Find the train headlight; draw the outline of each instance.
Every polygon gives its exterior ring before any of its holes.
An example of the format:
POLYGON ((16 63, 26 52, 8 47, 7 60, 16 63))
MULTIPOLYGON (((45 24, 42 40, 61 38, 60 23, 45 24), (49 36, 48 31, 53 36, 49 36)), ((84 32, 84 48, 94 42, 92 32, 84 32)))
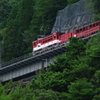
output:
POLYGON ((73 36, 76 37, 76 34, 73 36))

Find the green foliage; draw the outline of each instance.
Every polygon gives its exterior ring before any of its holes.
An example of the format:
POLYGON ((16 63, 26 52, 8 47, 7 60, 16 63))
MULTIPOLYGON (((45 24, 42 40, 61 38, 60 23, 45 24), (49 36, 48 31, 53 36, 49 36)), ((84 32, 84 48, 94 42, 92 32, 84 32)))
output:
POLYGON ((99 43, 100 39, 100 35, 98 35, 94 38, 93 38, 90 40, 89 41, 87 44, 87 48, 86 52, 87 54, 90 58, 90 66, 93 66, 96 70, 99 69, 100 65, 100 41, 99 43))
POLYGON ((92 84, 93 83, 95 87, 94 93, 95 91, 95 97, 94 95, 93 100, 99 100, 100 98, 100 70, 97 70, 94 75, 92 79, 91 80, 92 84))
POLYGON ((83 56, 85 53, 85 46, 83 40, 78 39, 78 38, 73 37, 69 39, 70 41, 70 43, 67 47, 66 57, 67 57, 69 62, 67 63, 71 62, 70 63, 73 61, 70 61, 78 58, 78 56, 83 56))
POLYGON ((93 99, 91 100, 100 100, 100 95, 95 95, 93 99))
MULTIPOLYGON (((48 33, 49 35, 54 24, 57 13, 57 11, 63 9, 66 5, 67 7, 67 0, 56 0, 58 1, 52 0, 36 0, 35 3, 34 8, 34 12, 36 13, 33 14, 32 25, 30 27, 32 32, 36 34, 33 34, 33 35, 37 34, 35 35, 43 34, 47 35, 48 33)), ((35 39, 35 36, 33 36, 33 39, 35 39)))
POLYGON ((49 70, 52 70, 54 72, 60 72, 58 71, 62 72, 65 67, 65 62, 63 62, 67 59, 66 58, 65 56, 58 56, 56 60, 55 62, 54 60, 54 64, 50 64, 49 66, 49 70))
POLYGON ((58 72, 52 73, 54 72, 45 72, 47 73, 43 73, 38 76, 37 75, 37 79, 32 81, 32 85, 30 86, 34 89, 33 90, 37 88, 38 86, 38 89, 44 88, 47 89, 51 89, 55 91, 61 91, 59 92, 64 91, 66 91, 66 80, 64 80, 64 75, 62 73, 58 72))
POLYGON ((99 19, 100 21, 100 4, 99 0, 90 0, 92 1, 94 5, 94 9, 96 13, 94 16, 96 18, 94 19, 98 21, 99 19))
POLYGON ((7 84, 4 85, 0 84, 0 93, 0 99, 7 100, 48 100, 46 99, 51 100, 99 100, 100 96, 100 80, 99 82, 100 76, 100 67, 99 69, 100 64, 98 58, 99 60, 99 53, 100 49, 99 46, 100 36, 98 35, 95 37, 90 39, 86 45, 86 47, 83 41, 76 38, 70 38, 70 43, 68 44, 65 56, 58 56, 57 60, 53 62, 55 63, 53 64, 51 64, 48 72, 41 71, 40 75, 37 76, 35 80, 34 78, 26 87, 22 87, 21 84, 14 87, 11 86, 13 86, 13 82, 12 81, 7 84))
POLYGON ((93 15, 93 16, 97 22, 98 21, 100 20, 100 13, 93 15))
POLYGON ((91 80, 91 83, 93 83, 95 87, 95 91, 97 95, 98 94, 100 93, 100 87, 99 89, 100 85, 100 70, 97 70, 93 76, 91 80))
POLYGON ((25 30, 29 29, 29 26, 32 18, 31 18, 33 13, 31 12, 33 11, 32 8, 33 5, 32 0, 28 1, 30 0, 23 0, 19 3, 17 3, 13 5, 11 12, 8 19, 6 31, 4 35, 3 36, 3 43, 4 41, 3 48, 3 57, 5 61, 11 60, 12 59, 16 57, 22 56, 22 55, 26 54, 27 50, 27 48, 26 50, 27 46, 30 46, 31 49, 31 40, 30 43, 24 43, 28 41, 24 41, 23 35, 22 32, 23 34, 25 30))
POLYGON ((57 93, 51 90, 39 89, 37 89, 33 91, 34 95, 33 96, 33 100, 55 100, 59 100, 56 94, 57 93), (34 99, 34 98, 35 98, 36 99, 34 99))
MULTIPOLYGON (((7 61, 23 55, 32 51, 32 46, 31 42, 37 39, 37 35, 42 34, 50 34, 50 32, 53 26, 57 13, 58 10, 62 9, 67 5, 67 1, 65 0, 61 1, 63 0, 54 1, 56 0, 48 0, 44 1, 38 0, 7 0, 1 0, 0 3, 2 9, 0 9, 1 10, 0 21, 1 19, 0 25, 1 23, 0 27, 5 29, 3 30, 5 30, 3 34, 2 34, 3 38, 3 61, 7 61)), ((2 31, 0 32, 2 33, 2 31)))
POLYGON ((71 85, 68 86, 69 89, 68 100, 91 100, 93 97, 94 93, 93 89, 93 85, 89 82, 88 81, 86 78, 82 78, 84 79, 79 79, 74 82, 71 82, 71 85))
POLYGON ((7 22, 6 22, 10 12, 11 8, 11 7, 8 1, 6 0, 0 0, 0 29, 5 27, 7 22))
POLYGON ((61 92, 61 94, 60 92, 58 96, 60 100, 67 100, 68 94, 66 92, 61 92))
POLYGON ((68 0, 68 3, 71 4, 75 3, 76 2, 80 0, 68 0))
POLYGON ((1 99, 5 97, 5 91, 4 87, 0 82, 0 100, 3 100, 1 99))
POLYGON ((79 38, 72 37, 71 39, 70 37, 70 42, 67 46, 66 53, 66 55, 61 57, 61 56, 57 58, 58 59, 54 62, 54 66, 52 63, 50 66, 50 70, 54 71, 58 71, 56 72, 61 71, 62 72, 64 68, 68 69, 72 68, 70 66, 74 64, 74 61, 78 59, 79 56, 83 56, 85 53, 85 49, 84 42, 83 41, 78 39, 79 38))
POLYGON ((95 10, 96 10, 96 13, 100 13, 100 4, 99 0, 90 0, 93 2, 95 10))
MULTIPOLYGON (((64 56, 58 56, 56 61, 52 64, 48 66, 49 68, 48 72, 41 72, 41 74, 37 76, 37 78, 32 80, 26 87, 22 87, 21 84, 17 85, 11 81, 4 85, 3 86, 0 82, 0 100, 99 100, 100 98, 100 35, 98 35, 93 38, 92 38, 85 44, 82 39, 78 39, 74 37, 69 39, 70 41, 66 48, 66 52, 64 56)), ((38 34, 49 34, 57 14, 57 11, 65 7, 68 3, 69 2, 70 4, 77 1, 78 0, 68 0, 68 2, 65 0, 57 0, 59 1, 49 0, 45 1, 45 0, 13 0, 8 0, 8 2, 5 0, 1 0, 0 5, 5 6, 6 5, 8 9, 1 10, 5 16, 7 23, 6 21, 7 24, 3 26, 0 24, 2 29, 0 30, 0 34, 1 38, 3 35, 3 57, 5 61, 9 60, 22 55, 29 51, 30 49, 30 45, 28 45, 31 41, 35 39, 38 34), (8 14, 9 10, 11 12, 8 14), (5 3, 3 2, 6 1, 5 3)), ((99 4, 98 0, 93 0, 95 6, 98 1, 98 5, 99 4)), ((0 19, 4 20, 2 15, 0 15, 0 19)), ((96 12, 99 13, 99 10, 96 12)))

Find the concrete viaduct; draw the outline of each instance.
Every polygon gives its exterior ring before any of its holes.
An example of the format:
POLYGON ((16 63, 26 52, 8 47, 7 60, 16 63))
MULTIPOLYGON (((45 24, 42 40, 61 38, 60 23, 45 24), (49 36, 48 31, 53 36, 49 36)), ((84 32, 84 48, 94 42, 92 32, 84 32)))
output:
POLYGON ((59 47, 53 48, 50 50, 46 52, 33 56, 30 57, 20 61, 13 63, 9 65, 4 66, 6 67, 1 67, 0 70, 0 82, 5 82, 10 80, 11 79, 15 80, 16 81, 20 80, 26 77, 38 74, 40 69, 44 69, 43 68, 47 69, 47 67, 51 62, 52 64, 54 59, 55 61, 56 57, 56 56, 64 54, 64 53, 66 50, 66 44, 64 44, 59 47))

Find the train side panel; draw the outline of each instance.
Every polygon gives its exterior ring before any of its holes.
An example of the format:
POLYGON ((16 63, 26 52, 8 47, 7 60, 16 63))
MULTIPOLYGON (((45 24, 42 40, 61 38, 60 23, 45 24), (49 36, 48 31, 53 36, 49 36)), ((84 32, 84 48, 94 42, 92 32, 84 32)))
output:
POLYGON ((91 35, 100 30, 100 21, 97 22, 93 23, 89 25, 85 26, 81 28, 68 33, 55 33, 51 35, 47 36, 43 38, 32 42, 33 46, 33 52, 39 52, 37 51, 41 52, 41 50, 44 51, 47 49, 47 51, 49 47, 52 48, 53 47, 57 47, 55 45, 60 43, 61 44, 70 40, 67 40, 71 37, 73 37, 82 38, 87 37, 91 35))
POLYGON ((72 36, 72 32, 64 34, 61 36, 61 42, 67 42, 70 37, 72 36))
POLYGON ((33 43, 33 52, 42 50, 44 48, 54 45, 58 43, 60 43, 59 36, 64 33, 55 33, 51 35, 50 35, 36 41, 31 42, 33 43))
POLYGON ((97 22, 92 24, 91 24, 82 28, 78 29, 74 31, 73 30, 72 36, 75 36, 75 34, 77 38, 83 38, 91 35, 100 30, 100 21, 97 22))

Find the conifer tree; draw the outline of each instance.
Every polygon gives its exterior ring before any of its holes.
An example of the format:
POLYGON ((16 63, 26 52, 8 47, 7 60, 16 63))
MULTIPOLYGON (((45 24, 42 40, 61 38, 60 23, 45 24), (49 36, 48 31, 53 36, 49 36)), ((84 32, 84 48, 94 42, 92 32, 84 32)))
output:
POLYGON ((70 37, 70 42, 66 47, 66 54, 63 58, 63 56, 61 57, 59 56, 55 62, 53 62, 55 63, 50 65, 50 70, 54 71, 58 71, 56 72, 61 71, 62 73, 63 69, 68 68, 66 69, 70 69, 73 64, 74 66, 74 61, 78 59, 80 55, 81 56, 85 54, 85 46, 83 41, 78 39, 79 38, 72 37, 71 39, 70 37))
POLYGON ((33 3, 32 2, 34 1, 30 0, 21 0, 20 3, 18 3, 14 4, 9 17, 7 24, 6 31, 4 35, 3 42, 4 40, 3 49, 3 57, 5 60, 6 61, 10 60, 17 57, 24 55, 26 53, 28 46, 31 48, 31 43, 30 41, 30 45, 27 45, 28 43, 26 44, 24 40, 23 35, 24 31, 29 29, 29 27, 31 20, 33 10, 32 8, 33 4, 32 6, 33 3))

